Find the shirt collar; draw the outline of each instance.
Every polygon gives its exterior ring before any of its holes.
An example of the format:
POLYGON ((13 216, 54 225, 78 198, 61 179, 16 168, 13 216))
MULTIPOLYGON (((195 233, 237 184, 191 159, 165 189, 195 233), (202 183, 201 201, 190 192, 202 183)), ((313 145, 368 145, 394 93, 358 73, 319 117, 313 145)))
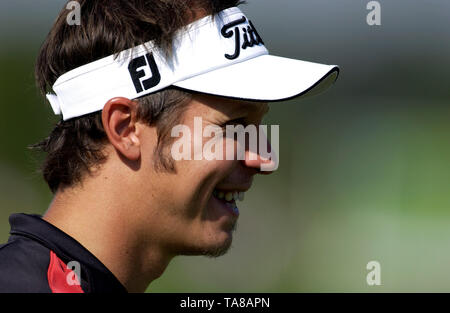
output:
POLYGON ((89 286, 92 292, 127 292, 125 288, 106 266, 76 240, 58 228, 43 219, 40 215, 32 214, 13 214, 8 218, 11 226, 10 234, 24 236, 33 239, 53 251, 59 256, 67 260, 75 260, 81 263, 81 270, 87 269, 88 273, 89 286))

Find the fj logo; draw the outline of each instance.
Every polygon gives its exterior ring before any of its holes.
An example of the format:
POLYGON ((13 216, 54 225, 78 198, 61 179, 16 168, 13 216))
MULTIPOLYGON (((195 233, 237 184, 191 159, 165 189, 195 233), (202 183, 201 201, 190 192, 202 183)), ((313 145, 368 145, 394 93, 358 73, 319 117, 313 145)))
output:
POLYGON ((161 79, 161 77, 153 55, 154 54, 149 53, 144 56, 138 57, 130 61, 128 68, 130 74, 137 93, 141 93, 142 91, 147 90, 158 85, 161 79))

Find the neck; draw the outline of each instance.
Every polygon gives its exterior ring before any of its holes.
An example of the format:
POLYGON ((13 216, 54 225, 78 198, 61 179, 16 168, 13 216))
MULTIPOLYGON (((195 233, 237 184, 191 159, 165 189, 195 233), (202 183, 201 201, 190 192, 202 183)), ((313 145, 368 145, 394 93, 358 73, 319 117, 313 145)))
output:
POLYGON ((162 274, 173 256, 166 252, 156 238, 143 238, 132 224, 135 219, 129 218, 136 211, 123 194, 123 191, 111 190, 115 186, 111 184, 95 184, 87 180, 83 185, 58 191, 43 218, 60 229, 79 242, 94 255, 113 273, 129 292, 144 292, 150 283, 162 274))

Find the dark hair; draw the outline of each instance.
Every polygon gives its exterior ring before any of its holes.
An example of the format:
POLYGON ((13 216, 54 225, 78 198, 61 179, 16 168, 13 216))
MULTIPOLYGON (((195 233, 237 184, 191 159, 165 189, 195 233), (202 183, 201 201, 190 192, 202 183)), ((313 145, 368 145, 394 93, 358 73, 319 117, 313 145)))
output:
MULTIPOLYGON (((59 76, 73 69, 96 60, 122 51, 152 40, 169 55, 174 33, 190 22, 196 15, 197 9, 207 14, 214 14, 224 9, 238 5, 241 1, 235 0, 99 0, 78 0, 81 8, 81 26, 69 25, 66 20, 70 10, 62 9, 40 50, 35 67, 36 82, 43 95, 52 91, 51 87, 59 76)), ((81 181, 84 175, 107 159, 102 150, 107 141, 101 119, 101 111, 57 123, 49 136, 31 147, 48 153, 41 167, 44 178, 53 192, 81 181)), ((173 88, 168 88, 162 91, 138 99, 138 118, 157 128, 158 136, 158 146, 155 150, 156 168, 163 170, 173 170, 172 160, 164 152, 164 147, 170 139, 169 131, 177 123, 190 97, 190 93, 173 88)))

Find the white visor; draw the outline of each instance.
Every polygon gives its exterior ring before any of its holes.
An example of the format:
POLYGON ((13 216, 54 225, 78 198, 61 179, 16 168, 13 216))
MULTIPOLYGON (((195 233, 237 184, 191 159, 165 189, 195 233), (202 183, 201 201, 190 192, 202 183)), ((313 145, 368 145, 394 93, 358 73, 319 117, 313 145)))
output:
POLYGON ((136 98, 159 91, 170 86, 175 86, 192 91, 221 96, 256 101, 279 101, 302 95, 316 94, 326 89, 337 79, 339 68, 334 65, 325 65, 269 55, 259 34, 249 19, 238 8, 234 7, 222 11, 213 17, 209 16, 196 21, 177 33, 174 39, 172 54, 169 58, 151 42, 120 52, 117 56, 112 55, 74 69, 60 76, 52 87, 55 94, 46 94, 55 114, 61 114, 65 120, 101 110, 107 101, 116 97, 136 98))

